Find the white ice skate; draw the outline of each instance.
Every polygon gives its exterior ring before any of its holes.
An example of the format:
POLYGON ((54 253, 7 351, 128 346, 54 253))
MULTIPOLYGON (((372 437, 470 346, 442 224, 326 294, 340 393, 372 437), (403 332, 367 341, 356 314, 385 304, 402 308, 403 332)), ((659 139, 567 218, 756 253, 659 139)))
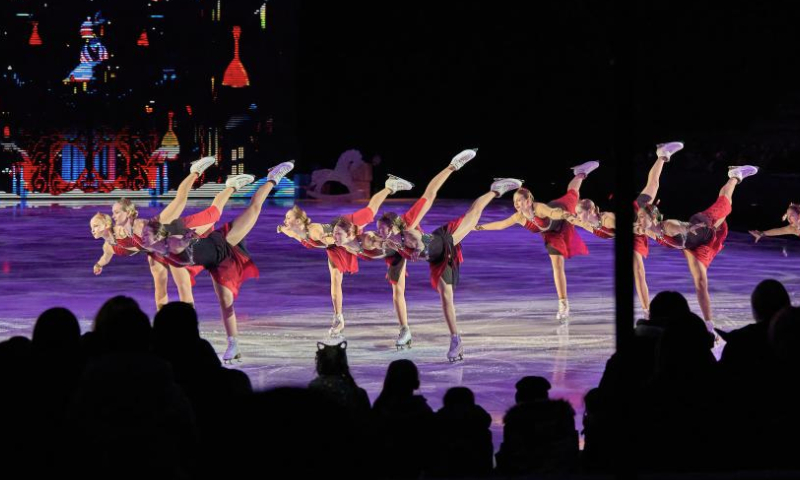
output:
POLYGON ((451 338, 450 347, 447 356, 448 360, 452 363, 458 361, 463 360, 464 351, 462 341, 460 335, 452 335, 451 338))
POLYGON ((570 312, 569 304, 567 299, 559 299, 559 306, 557 314, 556 319, 563 324, 569 322, 570 312))
POLYGON ((672 155, 677 152, 684 148, 684 144, 681 142, 667 142, 669 143, 658 144, 656 152, 658 158, 665 158, 664 162, 669 162, 672 155))
POLYGON ((294 168, 294 159, 286 162, 281 163, 271 168, 268 173, 267 177, 267 181, 272 181, 276 186, 282 178, 294 168))
POLYGON ((340 337, 345 325, 343 314, 339 313, 340 314, 334 314, 329 332, 329 337, 333 338, 340 337))
POLYGON ((396 346, 397 350, 402 350, 407 347, 407 348, 411 348, 411 342, 412 338, 410 329, 407 325, 401 327, 398 337, 396 341, 396 346))
POLYGON ((391 194, 395 194, 396 192, 401 191, 411 190, 414 186, 414 184, 406 180, 396 176, 389 174, 387 179, 385 182, 385 187, 391 190, 391 194))
POLYGON ((208 157, 204 157, 198 160, 191 162, 190 167, 190 173, 195 173, 198 175, 202 175, 205 170, 216 163, 216 159, 213 155, 208 157))
POLYGON ((573 170, 574 176, 582 175, 586 176, 600 166, 600 163, 597 161, 588 161, 584 163, 570 168, 573 170))
POLYGON ((223 356, 223 364, 233 364, 235 360, 240 363, 242 362, 241 358, 241 354, 238 347, 238 342, 236 337, 228 337, 228 346, 223 356))
POLYGON ((731 178, 736 178, 740 183, 743 179, 756 174, 759 170, 758 167, 750 165, 746 165, 742 166, 729 166, 728 177, 731 178))
POLYGON ((467 149, 454 156, 450 164, 456 171, 458 170, 471 160, 477 155, 478 149, 474 148, 475 149, 467 149))
POLYGON ((241 174, 228 177, 225 184, 227 188, 232 188, 236 191, 238 191, 245 186, 250 184, 255 181, 255 176, 248 174, 241 174))
POLYGON ((498 197, 509 191, 518 189, 522 186, 523 182, 522 180, 510 178, 496 178, 492 184, 490 190, 497 193, 498 197))

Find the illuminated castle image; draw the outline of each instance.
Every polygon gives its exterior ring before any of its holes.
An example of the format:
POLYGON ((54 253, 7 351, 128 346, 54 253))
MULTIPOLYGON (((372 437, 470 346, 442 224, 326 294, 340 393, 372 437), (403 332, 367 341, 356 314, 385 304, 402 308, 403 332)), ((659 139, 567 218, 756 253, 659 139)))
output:
MULTIPOLYGON (((145 24, 119 25, 129 20, 126 9, 109 2, 102 11, 81 19, 78 39, 74 28, 59 36, 52 23, 53 16, 36 18, 36 12, 16 14, 26 19, 24 45, 18 59, 12 58, 2 86, 15 90, 5 103, 0 121, 0 197, 45 198, 51 196, 80 197, 91 195, 170 196, 170 191, 185 174, 191 161, 204 156, 215 155, 218 163, 202 177, 196 194, 213 196, 228 175, 246 172, 264 176, 259 168, 293 156, 293 148, 282 147, 273 135, 278 120, 263 92, 278 90, 263 85, 263 74, 250 75, 244 65, 259 50, 249 46, 268 43, 265 4, 248 23, 225 24, 222 1, 198 0, 194 26, 204 39, 214 34, 205 47, 198 45, 196 50, 204 54, 192 59, 176 51, 176 41, 167 21, 172 13, 165 1, 147 4, 145 24), (63 63, 72 60, 59 76, 45 61, 36 70, 12 69, 16 63, 30 65, 29 58, 53 52, 60 41, 63 63), (54 121, 43 123, 21 99, 27 96, 47 99, 40 108, 54 121)), ((278 187, 276 196, 295 196, 294 183, 288 178, 278 187)), ((257 186, 242 191, 245 196, 257 186)), ((183 8, 181 21, 188 16, 183 8)))

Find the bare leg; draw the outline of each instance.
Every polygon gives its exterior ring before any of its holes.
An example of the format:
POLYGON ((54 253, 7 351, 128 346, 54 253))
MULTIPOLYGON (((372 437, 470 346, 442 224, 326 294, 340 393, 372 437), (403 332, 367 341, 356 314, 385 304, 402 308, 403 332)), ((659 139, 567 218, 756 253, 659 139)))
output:
MULTIPOLYGON (((732 196, 736 186, 739 182, 734 178, 732 178, 722 187, 719 193, 719 197, 726 197, 728 201, 732 204, 732 196)), ((722 217, 715 222, 713 226, 715 228, 719 228, 725 221, 727 217, 722 217)))
POLYGON ((175 284, 178 290, 180 301, 194 305, 193 292, 191 282, 191 277, 187 269, 170 266, 169 269, 175 284))
POLYGON ((229 187, 224 189, 216 195, 212 202, 212 206, 216 207, 221 214, 223 211, 225 206, 229 200, 234 190, 232 187, 229 187))
POLYGON ((191 188, 199 176, 195 173, 190 173, 181 183, 178 188, 175 197, 162 211, 159 216, 159 221, 162 223, 167 223, 171 222, 179 217, 185 208, 191 188))
POLYGON ((159 310, 169 302, 167 286, 168 282, 168 271, 166 267, 149 256, 148 255, 147 259, 154 282, 155 300, 157 310, 159 310))
POLYGON ((586 178, 586 174, 580 174, 573 177, 573 178, 569 183, 567 189, 568 190, 574 190, 578 192, 580 192, 580 188, 584 179, 586 178))
POLYGON ((457 330, 456 315, 454 303, 454 297, 453 286, 445 283, 444 280, 440 279, 437 289, 440 294, 445 320, 451 335, 455 335, 459 332, 457 330))
POLYGON ((406 282, 405 275, 407 264, 404 260, 397 283, 392 284, 393 302, 398 319, 401 326, 408 326, 407 307, 405 297, 405 290, 406 282))
POLYGON ((233 303, 234 303, 233 293, 227 288, 217 283, 212 276, 212 282, 219 302, 222 320, 226 333, 227 337, 238 337, 238 329, 236 316, 233 303))
POLYGON ((341 314, 343 310, 343 301, 342 286, 343 276, 342 272, 335 268, 329 261, 328 263, 331 279, 331 296, 334 312, 334 314, 341 314))
POLYGON ((260 214, 262 207, 270 192, 275 185, 272 181, 268 181, 261 186, 252 196, 249 206, 232 223, 226 239, 229 244, 233 246, 237 245, 250 231, 255 224, 260 214))
POLYGON ((701 263, 689 252, 684 249, 684 254, 687 259, 688 265, 693 278, 697 294, 697 298, 705 321, 712 321, 711 302, 710 295, 708 289, 707 268, 701 263))
POLYGON ((660 177, 665 161, 665 157, 659 157, 649 171, 647 183, 641 194, 646 195, 653 199, 656 197, 660 184, 660 177))
POLYGON ((436 199, 438 192, 444 183, 455 170, 453 166, 449 166, 437 174, 428 184, 424 193, 421 198, 425 198, 426 201, 419 214, 417 217, 416 224, 420 224, 419 223, 432 206, 435 199, 436 199))
POLYGON ((493 199, 497 198, 497 194, 494 192, 488 192, 475 200, 465 215, 460 225, 453 234, 454 245, 458 245, 469 232, 473 231, 479 220, 484 209, 493 199))
POLYGON ((380 207, 385 200, 391 192, 391 190, 387 188, 384 188, 372 196, 367 206, 373 213, 377 213, 380 207))
MULTIPOLYGON (((230 198, 235 189, 228 187, 223 190, 216 195, 212 203, 213 207, 217 208, 221 216, 224 209, 224 207, 230 198)), ((202 235, 210 230, 214 225, 212 222, 211 224, 203 225, 192 228, 198 235, 202 235)))
POLYGON ((650 306, 649 291, 646 279, 646 273, 644 263, 644 259, 639 252, 634 252, 633 264, 634 268, 634 279, 638 297, 643 309, 649 311, 650 306))
POLYGON ((738 184, 738 180, 734 178, 730 178, 726 183, 721 189, 718 196, 724 196, 732 203, 732 196, 736 186, 738 184))
POLYGON ((563 256, 559 255, 549 255, 551 260, 555 286, 559 300, 563 300, 567 299, 567 281, 565 271, 565 261, 563 256))

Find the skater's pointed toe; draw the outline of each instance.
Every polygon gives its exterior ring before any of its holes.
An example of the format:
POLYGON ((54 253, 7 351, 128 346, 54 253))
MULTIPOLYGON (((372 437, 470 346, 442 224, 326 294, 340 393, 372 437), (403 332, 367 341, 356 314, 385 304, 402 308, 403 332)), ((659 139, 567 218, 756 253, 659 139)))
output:
POLYGON ((452 158, 450 165, 454 170, 458 170, 471 160, 477 155, 478 150, 478 148, 466 149, 461 152, 452 158))
POLYGON ((656 154, 658 158, 664 159, 667 163, 670 160, 671 156, 684 148, 684 143, 677 141, 673 141, 675 142, 670 142, 659 144, 657 146, 656 154))

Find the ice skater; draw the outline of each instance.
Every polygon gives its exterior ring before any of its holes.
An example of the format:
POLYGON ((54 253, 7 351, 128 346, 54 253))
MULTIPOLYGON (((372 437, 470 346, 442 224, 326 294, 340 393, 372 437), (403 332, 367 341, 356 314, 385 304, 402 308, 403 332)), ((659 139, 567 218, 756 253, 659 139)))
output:
POLYGON ((180 218, 166 224, 155 220, 149 221, 142 230, 142 241, 145 248, 162 256, 177 265, 188 266, 202 265, 211 275, 215 291, 219 300, 223 323, 226 331, 228 346, 222 360, 228 363, 242 358, 238 346, 238 328, 234 306, 234 302, 244 281, 250 278, 258 278, 259 273, 244 243, 245 238, 255 225, 263 206, 270 192, 294 166, 293 161, 281 163, 271 169, 264 184, 254 193, 248 206, 237 218, 205 236, 199 236, 198 231, 204 226, 195 226, 180 218))
POLYGON ((723 248, 728 232, 726 219, 732 210, 732 196, 736 187, 743 179, 756 174, 759 168, 749 165, 729 167, 728 175, 729 179, 721 189, 716 200, 709 208, 692 216, 688 222, 671 219, 664 219, 658 208, 652 204, 647 204, 641 209, 637 218, 637 227, 639 231, 666 247, 683 250, 695 285, 698 301, 709 331, 715 334, 708 283, 708 268, 713 260, 723 248))
POLYGON ((389 176, 385 183, 385 187, 371 198, 367 206, 351 214, 346 215, 329 224, 313 223, 303 209, 296 205, 285 214, 283 225, 278 226, 278 231, 298 241, 307 248, 324 248, 328 257, 333 315, 328 334, 333 338, 341 335, 345 325, 343 310, 343 301, 342 282, 345 273, 353 274, 358 272, 358 256, 347 249, 347 240, 340 238, 338 246, 334 236, 335 225, 339 224, 339 235, 349 232, 356 236, 364 226, 372 222, 383 201, 391 194, 413 188, 413 184, 399 177, 389 176))
POLYGON ((400 245, 402 232, 408 229, 422 231, 419 225, 432 206, 441 188, 453 172, 457 171, 477 155, 477 149, 465 149, 452 158, 448 166, 431 179, 421 197, 402 215, 391 212, 385 213, 376 221, 376 232, 365 232, 360 235, 353 235, 353 231, 337 231, 338 241, 346 245, 358 245, 356 253, 360 258, 374 259, 383 258, 387 266, 386 277, 392 288, 393 305, 400 325, 400 330, 395 342, 396 348, 400 349, 411 346, 412 337, 409 325, 405 293, 408 255, 404 249, 396 250, 384 247, 387 240, 400 245))
POLYGON ((443 309, 444 317, 450 333, 451 339, 447 357, 449 361, 453 362, 463 359, 464 351, 461 336, 458 330, 454 300, 454 287, 458 284, 460 265, 463 261, 461 242, 476 226, 484 209, 492 200, 501 196, 508 191, 520 188, 523 182, 517 179, 506 178, 494 180, 489 192, 476 199, 464 215, 436 229, 430 234, 426 234, 415 228, 408 228, 402 231, 400 244, 389 242, 395 250, 405 249, 408 258, 414 260, 421 259, 430 263, 430 284, 439 293, 443 309))
POLYGON ((567 186, 567 194, 548 203, 536 202, 529 189, 521 188, 514 193, 514 205, 516 212, 504 220, 475 226, 477 230, 502 230, 517 224, 534 233, 540 233, 544 239, 546 251, 550 257, 558 300, 557 320, 565 324, 570 318, 570 309, 567 293, 567 280, 565 270, 565 260, 575 256, 588 254, 588 248, 575 230, 574 225, 564 220, 574 213, 578 202, 581 184, 588 174, 599 167, 599 162, 589 161, 572 168, 574 176, 567 186))
MULTIPOLYGON (((194 303, 192 288, 197 274, 202 270, 202 266, 184 268, 172 265, 164 258, 152 252, 146 252, 141 246, 141 231, 147 220, 138 218, 138 209, 129 199, 122 198, 112 206, 112 216, 102 213, 95 214, 90 221, 90 228, 94 238, 104 240, 103 253, 93 268, 94 275, 99 275, 115 256, 131 256, 144 251, 154 280, 155 301, 157 310, 169 302, 167 287, 168 283, 168 272, 172 277, 178 290, 180 300, 190 304, 194 303)), ((175 197, 157 217, 169 222, 179 217, 183 212, 192 186, 198 177, 209 167, 215 163, 215 157, 206 157, 191 163, 190 173, 178 187, 175 197)), ((218 221, 225 205, 234 191, 252 181, 253 177, 249 175, 238 175, 227 179, 226 188, 216 195, 210 207, 192 216, 195 223, 207 225, 213 230, 213 224, 218 221)))

